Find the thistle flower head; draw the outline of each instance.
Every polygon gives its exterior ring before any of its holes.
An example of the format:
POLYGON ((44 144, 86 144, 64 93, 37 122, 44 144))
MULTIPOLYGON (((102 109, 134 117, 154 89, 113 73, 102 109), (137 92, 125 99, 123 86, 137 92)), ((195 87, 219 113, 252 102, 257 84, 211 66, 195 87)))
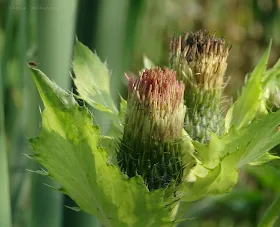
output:
POLYGON ((206 31, 199 31, 195 33, 186 33, 184 37, 180 36, 176 39, 174 36, 170 43, 170 65, 176 72, 177 79, 182 81, 185 85, 186 91, 184 94, 184 100, 188 110, 185 119, 185 129, 193 139, 206 144, 210 138, 209 130, 219 135, 223 133, 223 119, 220 103, 221 105, 221 97, 224 82, 223 79, 227 66, 227 59, 230 49, 223 39, 214 37, 206 31))
POLYGON ((137 174, 141 175, 151 190, 166 186, 172 181, 179 182, 182 177, 183 169, 181 148, 182 132, 184 123, 185 109, 183 102, 184 87, 183 83, 177 81, 175 72, 167 69, 153 68, 155 69, 145 70, 138 79, 129 78, 127 110, 123 137, 120 145, 120 149, 118 155, 119 164, 123 172, 127 173, 127 175, 131 177, 137 174))
POLYGON ((206 90, 215 88, 217 89, 221 89, 223 84, 223 77, 227 67, 227 59, 230 49, 229 45, 226 45, 224 39, 218 38, 211 35, 206 31, 199 31, 195 33, 186 33, 183 38, 181 35, 177 38, 173 37, 170 44, 171 51, 170 52, 170 59, 172 68, 180 67, 184 67, 183 74, 177 75, 178 79, 185 81, 186 84, 191 83, 192 85, 194 84, 206 90))
MULTIPOLYGON (((139 128, 139 124, 143 124, 143 139, 148 136, 153 136, 154 139, 165 141, 171 141, 181 137, 181 133, 183 126, 183 122, 185 111, 183 104, 184 84, 176 80, 176 73, 172 70, 156 68, 151 70, 145 70, 140 77, 136 79, 132 78, 129 79, 129 86, 128 90, 129 94, 128 101, 131 107, 132 113, 127 113, 127 121, 134 124, 136 123, 135 127, 139 128), (146 122, 150 120, 150 123, 146 122)), ((131 133, 135 133, 135 131, 131 133)))

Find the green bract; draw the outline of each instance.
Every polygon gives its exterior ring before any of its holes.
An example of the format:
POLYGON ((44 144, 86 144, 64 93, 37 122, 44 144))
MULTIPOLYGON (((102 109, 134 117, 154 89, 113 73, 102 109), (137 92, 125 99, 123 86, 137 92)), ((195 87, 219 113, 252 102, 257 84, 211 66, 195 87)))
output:
MULTIPOLYGON (((123 132, 125 115, 127 106, 126 101, 122 99, 120 105, 120 110, 115 106, 110 95, 110 77, 106 66, 86 47, 77 41, 75 47, 73 64, 75 75, 74 81, 80 96, 84 100, 92 107, 107 114, 108 118, 112 120, 112 126, 108 135, 101 135, 98 127, 93 124, 93 118, 86 106, 79 106, 72 94, 65 91, 49 80, 44 74, 34 67, 29 67, 45 107, 42 116, 42 125, 38 138, 29 140, 35 152, 31 157, 42 164, 48 172, 42 172, 61 184, 60 191, 70 196, 84 212, 97 216, 105 227, 114 227, 137 226, 141 227, 176 226, 181 217, 176 215, 180 201, 189 202, 209 196, 226 193, 235 185, 238 179, 238 168, 248 164, 258 165, 278 157, 269 154, 268 151, 280 142, 280 133, 278 129, 280 122, 280 112, 268 113, 268 111, 262 111, 264 102, 263 91, 267 80, 265 70, 269 53, 269 48, 252 74, 241 95, 231 108, 226 118, 226 133, 220 137, 211 132, 209 142, 204 144, 192 141, 184 130, 181 146, 182 152, 189 154, 195 162, 191 169, 185 172, 179 185, 171 184, 163 188, 149 190, 141 176, 137 175, 130 177, 123 173, 118 165, 116 154, 123 132)), ((188 161, 184 160, 186 166, 188 161)))

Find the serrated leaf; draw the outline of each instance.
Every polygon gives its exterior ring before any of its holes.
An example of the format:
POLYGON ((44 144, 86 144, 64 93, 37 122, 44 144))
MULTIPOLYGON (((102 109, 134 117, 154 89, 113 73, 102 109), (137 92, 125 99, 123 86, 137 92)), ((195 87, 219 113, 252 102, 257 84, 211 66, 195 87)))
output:
POLYGON ((211 134, 211 138, 208 145, 207 143, 207 145, 199 143, 200 142, 193 141, 195 148, 198 152, 199 156, 202 160, 203 164, 203 166, 210 169, 214 169, 220 162, 220 159, 225 155, 220 154, 223 150, 224 152, 224 141, 220 142, 222 141, 213 133, 209 133, 211 134))
POLYGON ((116 152, 118 148, 119 139, 116 138, 112 136, 100 136, 99 145, 102 148, 107 152, 108 162, 109 163, 117 166, 118 164, 117 159, 116 152))
POLYGON ((262 98, 264 90, 262 88, 262 82, 266 68, 271 47, 271 41, 268 48, 252 73, 248 81, 243 89, 241 96, 237 100, 234 104, 232 111, 231 116, 230 126, 234 125, 238 128, 245 126, 251 122, 254 118, 259 108, 262 98))
POLYGON ((101 62, 97 55, 92 53, 90 49, 77 40, 74 49, 73 65, 73 69, 75 74, 74 82, 78 92, 82 99, 86 101, 91 106, 110 115, 117 115, 118 111, 114 103, 110 94, 110 74, 105 64, 101 62))
POLYGON ((247 164, 256 160, 274 147, 280 143, 280 131, 277 129, 280 124, 280 111, 274 113, 270 113, 261 119, 259 120, 254 120, 250 125, 250 126, 242 130, 242 132, 240 140, 243 140, 243 142, 248 144, 239 161, 238 166, 239 168, 247 164))
POLYGON ((263 154, 263 155, 256 159, 252 162, 248 163, 253 166, 257 165, 261 165, 274 160, 280 159, 280 157, 278 156, 273 155, 267 152, 263 154))
POLYGON ((44 183, 43 182, 44 185, 54 190, 56 190, 62 192, 63 192, 63 188, 60 186, 54 186, 44 183))
MULTIPOLYGON (((27 154, 23 153, 24 156, 30 159, 35 160, 36 160, 36 155, 34 154, 27 154)), ((31 169, 30 171, 32 171, 31 169)))
POLYGON ((35 68, 31 68, 32 74, 44 104, 45 108, 42 114, 42 127, 37 138, 29 140, 36 154, 36 160, 40 162, 48 171, 54 180, 60 183, 63 188, 63 192, 70 196, 83 211, 98 217, 104 226, 109 227, 118 227, 131 226, 140 227, 175 226, 172 217, 172 207, 166 205, 164 201, 164 190, 162 189, 150 192, 143 182, 142 178, 138 176, 128 179, 127 176, 120 172, 119 167, 109 164, 106 152, 98 146, 100 134, 97 126, 92 125, 92 119, 86 107, 80 107, 76 102, 72 95, 67 93, 52 82, 41 72, 35 68))

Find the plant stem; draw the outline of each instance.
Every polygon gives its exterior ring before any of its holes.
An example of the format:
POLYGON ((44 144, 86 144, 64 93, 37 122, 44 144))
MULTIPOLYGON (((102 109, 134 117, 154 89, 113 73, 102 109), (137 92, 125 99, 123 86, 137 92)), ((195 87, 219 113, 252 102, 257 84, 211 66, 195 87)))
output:
POLYGON ((258 225, 258 227, 272 227, 274 225, 280 214, 280 194, 274 201, 271 205, 267 210, 261 220, 258 225))

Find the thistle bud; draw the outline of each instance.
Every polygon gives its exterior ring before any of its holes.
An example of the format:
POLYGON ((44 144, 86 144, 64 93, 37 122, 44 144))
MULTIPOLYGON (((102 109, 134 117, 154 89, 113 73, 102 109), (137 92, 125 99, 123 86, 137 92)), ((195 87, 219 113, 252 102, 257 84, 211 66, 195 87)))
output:
POLYGON ((205 31, 199 31, 195 33, 185 34, 184 37, 180 36, 171 40, 170 62, 171 68, 176 71, 177 79, 182 81, 185 85, 185 91, 184 98, 187 109, 185 120, 185 129, 193 139, 206 144, 209 139, 209 130, 219 135, 223 133, 223 119, 221 107, 221 99, 224 82, 224 76, 227 66, 227 59, 230 49, 230 47, 226 45, 223 39, 216 38, 205 31))
POLYGON ((137 175, 141 175, 150 190, 164 187, 173 182, 179 183, 182 177, 183 172, 182 151, 181 147, 182 143, 182 133, 184 124, 185 108, 183 102, 184 87, 183 83, 176 81, 176 72, 166 69, 155 68, 150 70, 145 70, 138 79, 129 78, 127 109, 125 120, 124 133, 120 145, 118 155, 119 168, 130 177, 137 175))
POLYGON ((267 109, 273 112, 278 111, 280 108, 280 89, 278 85, 273 82, 272 81, 265 89, 264 98, 266 106, 267 109))

